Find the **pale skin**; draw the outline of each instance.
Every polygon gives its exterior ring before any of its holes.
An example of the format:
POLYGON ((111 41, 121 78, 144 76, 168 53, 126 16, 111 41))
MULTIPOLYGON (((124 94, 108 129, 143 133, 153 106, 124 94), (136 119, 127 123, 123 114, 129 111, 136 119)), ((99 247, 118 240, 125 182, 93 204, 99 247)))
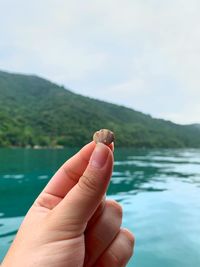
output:
POLYGON ((109 147, 103 144, 96 144, 92 142, 84 147, 75 155, 66 162, 56 173, 38 197, 28 212, 7 254, 2 263, 1 267, 114 267, 124 267, 132 255, 134 244, 134 238, 132 234, 129 230, 121 228, 122 216, 122 208, 116 201, 106 200, 105 195, 110 179, 113 167, 113 144, 109 147))

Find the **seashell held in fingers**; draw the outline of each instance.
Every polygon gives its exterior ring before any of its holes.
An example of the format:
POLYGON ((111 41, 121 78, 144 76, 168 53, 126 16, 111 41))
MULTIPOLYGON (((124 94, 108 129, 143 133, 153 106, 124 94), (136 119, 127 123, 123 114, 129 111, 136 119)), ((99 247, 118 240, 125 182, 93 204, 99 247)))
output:
POLYGON ((109 145, 113 142, 115 138, 114 137, 114 133, 111 131, 107 129, 102 129, 94 133, 93 138, 93 140, 97 143, 104 143, 105 145, 109 145))

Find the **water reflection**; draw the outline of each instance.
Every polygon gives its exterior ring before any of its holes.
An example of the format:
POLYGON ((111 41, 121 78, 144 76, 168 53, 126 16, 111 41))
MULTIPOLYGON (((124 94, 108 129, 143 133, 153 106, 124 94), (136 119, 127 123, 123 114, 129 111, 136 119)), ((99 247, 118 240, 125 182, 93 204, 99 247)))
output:
MULTIPOLYGON (((199 224, 200 218, 200 150, 154 150, 116 149, 114 170, 108 193, 108 198, 114 198, 122 204, 124 211, 124 225, 132 229, 136 233, 137 239, 136 259, 134 264, 130 262, 129 266, 160 266, 163 258, 166 267, 200 266, 200 253, 196 251, 196 247, 200 245, 200 228, 199 224), (185 251, 190 251, 188 258, 182 261, 185 251), (182 247, 177 250, 181 242, 182 247), (189 265, 192 262, 197 265, 189 265), (196 256, 196 261, 192 260, 196 256), (156 251, 161 254, 153 253, 156 251), (149 259, 149 265, 147 259, 149 259)), ((60 165, 68 158, 75 153, 78 149, 54 150, 48 150, 4 149, 0 151, 0 240, 2 245, 0 251, 0 262, 17 230, 24 216, 34 200, 60 165)))
POLYGON ((128 192, 134 194, 144 191, 154 192, 159 191, 163 191, 168 190, 166 185, 168 179, 180 179, 184 182, 189 183, 195 183, 198 187, 200 184, 200 150, 191 150, 187 151, 183 150, 142 150, 144 151, 138 150, 129 150, 129 153, 123 153, 126 154, 125 158, 121 158, 121 154, 116 153, 116 158, 114 171, 109 192, 111 194, 116 194, 124 192, 128 192))

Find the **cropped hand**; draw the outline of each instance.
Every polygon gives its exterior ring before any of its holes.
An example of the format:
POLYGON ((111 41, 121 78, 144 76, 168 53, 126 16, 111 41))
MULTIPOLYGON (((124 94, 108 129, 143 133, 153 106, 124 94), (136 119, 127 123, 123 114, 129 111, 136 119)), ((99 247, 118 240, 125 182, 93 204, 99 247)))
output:
POLYGON ((113 154, 111 149, 104 144, 91 142, 84 147, 75 155, 66 162, 56 173, 35 201, 26 216, 2 264, 2 267, 108 267, 124 267, 128 261, 132 254, 134 243, 134 236, 126 229, 121 229, 122 214, 122 210, 120 206, 117 202, 105 199, 105 194, 111 177, 113 165, 113 154))

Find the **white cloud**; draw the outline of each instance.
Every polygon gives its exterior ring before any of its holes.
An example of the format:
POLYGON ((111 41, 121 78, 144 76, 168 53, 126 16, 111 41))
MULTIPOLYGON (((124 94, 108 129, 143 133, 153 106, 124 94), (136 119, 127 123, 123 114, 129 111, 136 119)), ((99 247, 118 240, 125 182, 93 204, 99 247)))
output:
POLYGON ((0 30, 0 68, 5 69, 41 75, 73 89, 81 93, 125 105, 151 114, 157 117, 162 117, 182 123, 200 121, 200 107, 199 103, 200 93, 200 71, 199 67, 200 57, 200 19, 199 14, 200 4, 198 0, 187 1, 183 0, 171 0, 167 1, 153 0, 148 1, 140 0, 90 0, 82 1, 46 0, 24 1, 1 0, 0 5, 0 24, 4 26, 0 30))

